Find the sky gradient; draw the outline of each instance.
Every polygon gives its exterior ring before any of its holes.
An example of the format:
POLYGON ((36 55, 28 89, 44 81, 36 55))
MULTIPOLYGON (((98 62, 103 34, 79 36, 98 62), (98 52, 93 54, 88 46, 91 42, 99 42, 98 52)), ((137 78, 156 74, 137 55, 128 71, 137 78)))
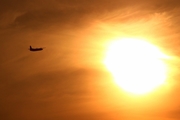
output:
POLYGON ((180 22, 180 1, 176 0, 152 0, 150 1, 138 0, 53 0, 0 0, 0 51, 1 55, 0 60, 0 93, 1 97, 0 102, 0 119, 3 120, 122 120, 179 120, 180 118, 179 72, 180 40, 179 30, 180 22), (114 82, 112 76, 104 66, 103 61, 107 47, 109 42, 118 37, 132 37, 147 38, 149 41, 158 46, 167 54, 173 56, 174 60, 168 61, 170 68, 170 74, 168 77, 168 81, 171 87, 160 92, 153 93, 148 96, 134 97, 124 94, 118 86, 114 82), (39 52, 31 52, 28 50, 30 45, 34 47, 44 47, 44 50, 39 52))

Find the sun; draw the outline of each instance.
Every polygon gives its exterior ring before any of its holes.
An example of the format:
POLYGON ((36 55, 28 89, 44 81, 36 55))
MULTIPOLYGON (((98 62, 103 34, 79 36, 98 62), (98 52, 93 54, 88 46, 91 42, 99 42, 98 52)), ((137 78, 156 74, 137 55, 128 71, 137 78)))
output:
POLYGON ((104 62, 109 71, 111 72, 114 77, 115 81, 121 88, 127 92, 135 94, 144 94, 152 91, 156 88, 164 83, 166 79, 167 75, 167 67, 165 63, 163 62, 163 58, 164 58, 168 57, 160 51, 160 49, 152 44, 144 40, 132 38, 122 38, 124 39, 119 39, 114 41, 109 45, 104 62))

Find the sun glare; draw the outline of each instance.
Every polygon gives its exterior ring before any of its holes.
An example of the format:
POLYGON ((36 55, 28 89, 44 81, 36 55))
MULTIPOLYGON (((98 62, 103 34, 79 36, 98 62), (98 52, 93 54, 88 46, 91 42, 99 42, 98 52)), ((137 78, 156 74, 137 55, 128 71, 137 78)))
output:
POLYGON ((121 88, 127 92, 135 94, 144 94, 150 92, 165 82, 167 74, 167 67, 165 63, 164 64, 163 59, 167 57, 167 56, 160 51, 160 49, 152 44, 144 40, 137 39, 131 38, 126 38, 122 39, 119 39, 114 41, 109 45, 104 62, 108 69, 112 74, 114 77, 115 81, 121 88))

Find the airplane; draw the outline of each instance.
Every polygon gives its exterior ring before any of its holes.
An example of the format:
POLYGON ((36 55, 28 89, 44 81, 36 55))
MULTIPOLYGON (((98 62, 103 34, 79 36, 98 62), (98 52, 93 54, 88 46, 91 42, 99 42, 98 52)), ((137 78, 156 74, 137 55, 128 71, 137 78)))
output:
POLYGON ((40 51, 44 49, 42 48, 32 48, 31 45, 29 50, 32 51, 40 51))

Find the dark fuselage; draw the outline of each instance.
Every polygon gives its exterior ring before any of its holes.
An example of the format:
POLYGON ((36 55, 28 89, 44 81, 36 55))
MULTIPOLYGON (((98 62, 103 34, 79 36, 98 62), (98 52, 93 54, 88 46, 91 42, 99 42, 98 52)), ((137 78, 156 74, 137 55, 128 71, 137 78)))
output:
POLYGON ((32 51, 40 51, 44 49, 42 48, 32 48, 31 45, 29 50, 32 51))

